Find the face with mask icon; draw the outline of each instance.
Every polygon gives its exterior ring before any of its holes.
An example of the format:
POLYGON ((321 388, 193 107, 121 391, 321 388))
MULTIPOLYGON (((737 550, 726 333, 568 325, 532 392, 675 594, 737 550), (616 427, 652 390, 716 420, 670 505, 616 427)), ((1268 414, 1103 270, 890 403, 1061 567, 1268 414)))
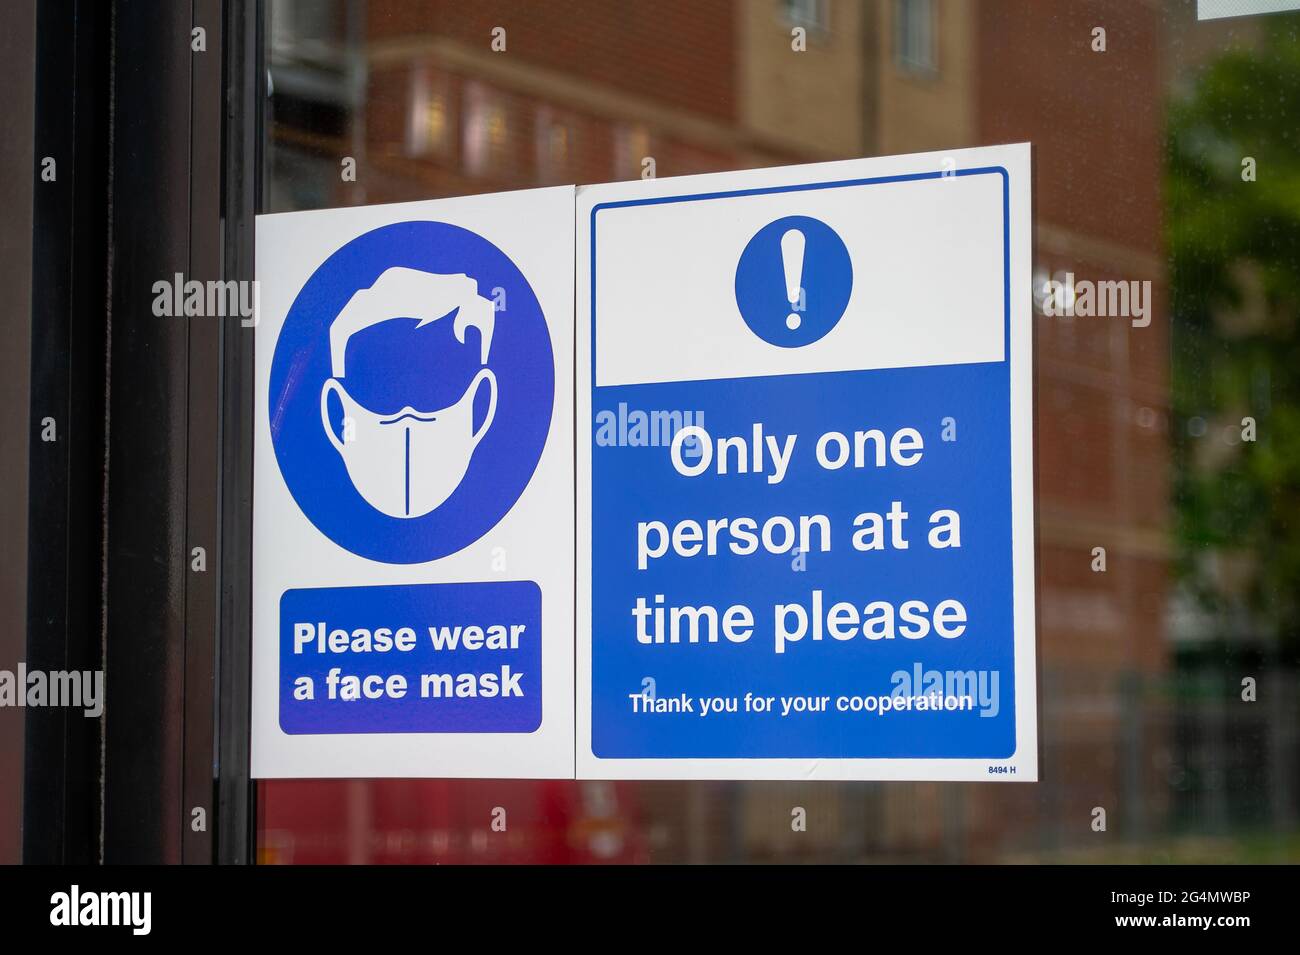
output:
POLYGON ((337 247, 313 267, 284 316, 259 325, 258 362, 269 375, 259 417, 271 443, 271 454, 296 509, 328 541, 364 560, 396 565, 422 564, 460 552, 493 531, 522 498, 539 470, 556 417, 556 350, 538 295, 518 265, 489 239, 461 226, 433 219, 391 221, 356 235, 352 226, 340 229, 337 247))
POLYGON ((464 274, 442 275, 406 268, 390 268, 370 288, 358 290, 330 326, 331 377, 324 382, 320 397, 320 415, 327 437, 343 461, 355 490, 375 509, 390 517, 408 519, 425 516, 445 502, 464 480, 475 450, 494 421, 498 396, 497 379, 487 363, 495 320, 495 304, 479 295, 476 282, 464 274), (478 369, 460 397, 445 407, 429 410, 406 405, 391 413, 376 412, 360 403, 347 389, 347 344, 354 334, 377 324, 397 319, 418 319, 417 330, 435 321, 451 321, 456 342, 467 347, 466 332, 471 327, 478 329, 478 369), (486 413, 476 428, 473 418, 477 395, 487 391, 486 413), (332 421, 329 408, 332 394, 344 409, 341 429, 332 421))

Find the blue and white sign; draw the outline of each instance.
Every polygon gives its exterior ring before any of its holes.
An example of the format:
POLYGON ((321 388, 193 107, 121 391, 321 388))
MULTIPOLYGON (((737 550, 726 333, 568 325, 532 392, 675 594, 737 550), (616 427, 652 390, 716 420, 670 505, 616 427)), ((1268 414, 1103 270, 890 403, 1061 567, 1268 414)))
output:
POLYGON ((257 776, 572 776, 572 425, 573 189, 568 187, 458 199, 259 217, 257 240, 258 311, 254 542, 253 771, 257 776))
POLYGON ((1027 144, 581 188, 577 198, 578 471, 577 770, 581 778, 1037 779, 1033 550, 1030 152, 1027 144))

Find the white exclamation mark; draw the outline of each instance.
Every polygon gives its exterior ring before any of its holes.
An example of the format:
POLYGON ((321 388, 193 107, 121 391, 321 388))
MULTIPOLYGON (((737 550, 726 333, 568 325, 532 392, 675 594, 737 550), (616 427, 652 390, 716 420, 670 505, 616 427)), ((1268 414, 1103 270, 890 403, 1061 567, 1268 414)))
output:
POLYGON ((802 294, 802 276, 805 247, 805 235, 795 228, 784 233, 780 241, 784 271, 787 299, 791 307, 791 311, 786 320, 787 327, 791 330, 795 330, 801 325, 801 319, 798 313, 802 294))

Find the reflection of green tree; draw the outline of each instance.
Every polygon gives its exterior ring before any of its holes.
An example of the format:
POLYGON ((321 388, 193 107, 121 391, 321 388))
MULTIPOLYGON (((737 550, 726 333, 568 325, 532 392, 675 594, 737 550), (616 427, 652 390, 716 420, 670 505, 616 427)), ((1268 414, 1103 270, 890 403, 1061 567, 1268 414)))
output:
POLYGON ((1289 17, 1272 21, 1268 37, 1255 49, 1226 54, 1205 68, 1188 96, 1171 105, 1167 184, 1168 238, 1172 263, 1172 398, 1179 578, 1216 622, 1216 637, 1234 643, 1253 638, 1292 660, 1300 647, 1300 329, 1300 21, 1289 17), (1258 442, 1240 444, 1241 420, 1249 415, 1258 423, 1258 442), (1243 158, 1256 160, 1256 181, 1243 181, 1243 158))

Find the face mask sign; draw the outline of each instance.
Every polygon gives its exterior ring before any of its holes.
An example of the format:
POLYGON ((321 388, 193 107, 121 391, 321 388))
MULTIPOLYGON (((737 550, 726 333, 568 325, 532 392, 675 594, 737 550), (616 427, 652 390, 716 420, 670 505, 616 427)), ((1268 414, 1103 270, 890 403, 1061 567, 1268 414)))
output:
POLYGON ((259 777, 573 777, 573 232, 573 187, 554 187, 512 193, 258 216, 256 273, 267 292, 257 326, 253 516, 252 759, 259 777))
POLYGON ((481 368, 458 400, 443 408, 425 411, 406 403, 389 415, 367 408, 348 392, 346 385, 348 344, 354 335, 373 326, 399 319, 418 319, 412 333, 435 321, 451 321, 457 347, 472 347, 466 335, 471 326, 478 332, 477 362, 487 365, 495 323, 494 303, 478 295, 477 283, 464 274, 444 275, 396 266, 387 270, 369 288, 357 290, 331 325, 329 336, 332 377, 324 382, 320 396, 320 417, 327 437, 343 460, 355 489, 371 506, 387 516, 402 519, 420 518, 443 504, 464 480, 472 455, 493 421, 497 403, 497 379, 490 368, 481 368), (472 422, 476 395, 484 385, 488 394, 487 415, 476 428, 472 422), (343 407, 342 432, 336 432, 328 407, 333 394, 343 407))
POLYGON ((266 409, 276 465, 301 512, 326 537, 358 556, 389 563, 424 563, 459 551, 494 528, 527 488, 553 425, 554 357, 547 322, 531 285, 512 260, 479 234, 445 222, 417 220, 392 223, 355 236, 319 263, 296 294, 276 338, 266 409))

